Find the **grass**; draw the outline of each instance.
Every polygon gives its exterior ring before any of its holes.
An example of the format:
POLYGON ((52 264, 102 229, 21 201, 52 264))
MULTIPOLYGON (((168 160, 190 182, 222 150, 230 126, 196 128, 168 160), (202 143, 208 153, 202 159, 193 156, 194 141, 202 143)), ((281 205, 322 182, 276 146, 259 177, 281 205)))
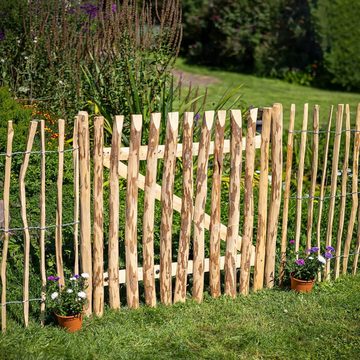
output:
POLYGON ((264 290, 246 297, 238 297, 234 300, 224 297, 214 300, 207 297, 201 306, 191 301, 169 307, 160 306, 155 309, 144 307, 132 311, 124 309, 119 312, 106 311, 103 318, 85 320, 84 329, 77 333, 70 334, 55 326, 47 326, 43 328, 34 323, 26 330, 19 325, 12 323, 6 334, 0 337, 0 359, 183 359, 341 359, 356 359, 359 353, 360 343, 360 275, 353 277, 348 276, 317 286, 312 294, 301 294, 280 290, 264 290))
POLYGON ((276 79, 261 78, 256 76, 211 69, 200 66, 186 64, 183 59, 178 59, 176 66, 178 70, 205 76, 210 76, 216 78, 220 82, 208 85, 209 104, 217 102, 228 87, 235 86, 243 83, 243 99, 248 106, 262 107, 269 106, 276 102, 282 103, 284 108, 284 119, 285 123, 289 117, 290 104, 295 103, 297 110, 296 125, 300 126, 302 119, 303 103, 309 103, 309 108, 311 108, 316 104, 320 105, 321 120, 322 124, 326 122, 329 106, 341 103, 350 105, 353 118, 355 113, 357 104, 360 102, 360 94, 347 92, 331 91, 288 83, 284 81, 276 79))

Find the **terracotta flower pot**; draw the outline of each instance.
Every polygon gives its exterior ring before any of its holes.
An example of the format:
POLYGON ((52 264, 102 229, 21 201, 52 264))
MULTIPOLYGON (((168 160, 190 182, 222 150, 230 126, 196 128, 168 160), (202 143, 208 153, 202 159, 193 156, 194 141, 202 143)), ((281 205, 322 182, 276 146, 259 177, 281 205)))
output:
POLYGON ((56 317, 59 325, 62 327, 66 328, 68 332, 75 332, 81 329, 82 325, 82 315, 80 314, 75 315, 71 316, 63 316, 55 314, 56 317))
POLYGON ((311 292, 315 282, 315 279, 311 280, 302 280, 294 278, 292 274, 291 275, 291 289, 298 292, 311 292))

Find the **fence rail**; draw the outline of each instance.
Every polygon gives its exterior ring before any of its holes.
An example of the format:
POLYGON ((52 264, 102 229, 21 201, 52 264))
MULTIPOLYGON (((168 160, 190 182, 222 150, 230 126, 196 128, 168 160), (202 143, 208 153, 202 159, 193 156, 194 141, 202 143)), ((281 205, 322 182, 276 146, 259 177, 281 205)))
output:
POLYGON ((46 265, 45 246, 48 228, 55 227, 55 260, 57 274, 64 282, 64 240, 64 227, 73 226, 73 268, 75 273, 86 272, 90 275, 86 313, 102 316, 107 285, 110 309, 120 309, 120 287, 126 286, 126 305, 131 308, 139 307, 142 291, 147 306, 155 306, 159 298, 163 305, 185 300, 189 291, 197 302, 202 302, 204 292, 208 286, 211 296, 218 297, 222 292, 232 297, 275 285, 284 281, 287 245, 290 236, 294 237, 296 251, 302 246, 336 245, 336 255, 333 268, 327 260, 324 275, 325 279, 348 272, 349 255, 354 255, 351 273, 356 274, 360 247, 360 213, 358 203, 358 171, 360 144, 360 103, 355 118, 351 119, 349 106, 337 105, 335 131, 332 130, 333 106, 329 112, 326 130, 320 128, 321 111, 315 104, 310 130, 308 103, 303 108, 301 130, 295 130, 296 108, 291 106, 288 129, 284 130, 282 104, 276 104, 262 110, 262 135, 256 135, 255 130, 258 108, 243 114, 238 110, 224 111, 205 111, 199 130, 199 140, 194 143, 194 113, 185 113, 182 119, 176 111, 163 120, 159 114, 152 114, 149 120, 133 114, 130 120, 129 147, 121 146, 125 119, 121 116, 114 117, 111 147, 104 147, 104 117, 94 118, 93 135, 89 130, 89 115, 80 111, 74 122, 72 149, 65 149, 65 121, 59 120, 58 151, 46 150, 44 122, 31 122, 25 151, 12 151, 14 132, 12 122, 8 122, 8 130, 3 187, 4 210, 1 275, 1 305, 2 331, 6 329, 7 304, 22 303, 24 324, 29 325, 29 301, 41 300, 41 314, 45 313, 46 265), (9 243, 16 229, 24 232, 24 258, 23 301, 7 301, 7 278, 9 243), (31 155, 40 154, 40 224, 29 224, 26 187, 26 177, 31 155), (46 224, 46 157, 57 155, 57 182, 56 215, 54 224, 46 224), (13 160, 15 154, 24 156, 18 180, 20 191, 20 210, 23 227, 10 228, 10 197, 13 160), (31 228, 39 230, 41 292, 36 300, 29 298, 31 228), (67 151, 72 153, 74 201, 73 222, 63 220, 64 155, 67 151), (104 199, 104 168, 109 168, 109 199, 104 199), (126 197, 120 198, 119 177, 126 181, 126 197), (161 223, 155 222, 156 200, 161 202, 161 223), (174 212, 180 213, 178 234, 173 232, 174 212), (304 174, 309 174, 308 197, 304 196, 304 174), (160 252, 155 254, 155 232, 159 233, 160 252), (321 134, 327 138, 324 152, 319 147, 321 134), (283 161, 283 140, 287 134, 286 161, 283 161), (109 214, 109 228, 105 231, 104 213, 109 214), (38 136, 41 150, 31 150, 38 136), (339 222, 335 218, 335 208, 339 198, 339 222), (161 124, 166 120, 166 134, 161 134, 161 124), (119 269, 119 258, 125 259, 125 268, 119 269), (119 239, 119 229, 124 226, 124 239, 119 239), (324 214, 324 202, 328 200, 328 214, 324 214), (142 229, 137 229, 142 212, 142 229), (145 193, 139 202, 139 190, 145 193), (224 190, 229 196, 224 203, 224 190), (351 195, 351 206, 346 205, 351 195), (311 166, 306 173, 307 161, 311 166), (326 185, 330 179, 330 192, 326 185), (334 220, 338 229, 334 233, 334 220), (332 163, 328 161, 330 150, 332 163))

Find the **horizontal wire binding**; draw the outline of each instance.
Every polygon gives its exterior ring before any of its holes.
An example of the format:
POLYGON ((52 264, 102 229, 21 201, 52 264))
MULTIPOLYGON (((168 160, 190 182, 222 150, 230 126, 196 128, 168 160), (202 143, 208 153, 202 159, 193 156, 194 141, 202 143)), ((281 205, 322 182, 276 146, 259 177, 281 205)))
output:
POLYGON ((50 225, 43 227, 37 226, 18 228, 13 228, 6 230, 4 229, 6 228, 0 228, 0 231, 7 233, 9 233, 13 231, 33 230, 46 230, 50 228, 63 227, 71 226, 80 223, 80 221, 76 221, 74 222, 61 224, 60 226, 58 225, 50 225))
POLYGON ((344 129, 339 132, 337 132, 334 130, 326 131, 328 130, 321 130, 317 131, 309 130, 289 130, 288 133, 295 133, 293 134, 300 133, 316 134, 331 133, 338 135, 345 132, 351 132, 355 133, 360 132, 360 130, 352 129, 344 129))
POLYGON ((77 147, 75 148, 68 149, 62 150, 52 150, 40 151, 42 150, 36 151, 28 151, 20 152, 22 151, 13 152, 10 154, 4 153, 0 153, 0 157, 1 156, 11 157, 15 155, 28 154, 38 154, 36 155, 42 154, 65 153, 69 152, 73 152, 79 149, 79 147, 77 147))
MULTIPOLYGON (((26 302, 35 301, 45 302, 43 299, 39 298, 35 299, 30 299, 26 301, 10 301, 3 303, 0 304, 1 306, 5 306, 9 304, 22 304, 26 302)), ((342 257, 346 257, 343 255, 339 255, 341 256, 334 256, 330 259, 326 259, 329 260, 331 260, 337 258, 337 257, 341 258, 342 257)), ((355 253, 350 253, 347 257, 358 254, 360 254, 360 252, 353 252, 355 253)), ((279 255, 275 256, 280 260, 278 261, 282 261, 279 255)))
POLYGON ((305 200, 310 199, 316 199, 322 201, 327 200, 333 198, 338 198, 350 196, 356 194, 360 194, 360 192, 352 192, 344 195, 340 194, 332 196, 325 196, 322 198, 318 196, 311 196, 308 194, 301 197, 293 196, 289 197, 289 199, 305 200))

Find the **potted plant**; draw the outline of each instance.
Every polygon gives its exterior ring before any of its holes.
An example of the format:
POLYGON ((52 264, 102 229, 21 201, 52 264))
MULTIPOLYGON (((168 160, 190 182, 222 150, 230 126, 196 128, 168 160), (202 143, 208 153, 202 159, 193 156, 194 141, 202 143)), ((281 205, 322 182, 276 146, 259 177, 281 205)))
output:
MULTIPOLYGON (((313 247, 304 251, 295 252, 290 247, 290 255, 287 261, 287 268, 290 275, 291 285, 291 289, 300 292, 311 292, 318 273, 325 264, 327 260, 331 259, 335 250, 332 246, 327 246, 323 255, 320 254, 319 247, 313 247)), ((294 245, 295 241, 290 239, 290 244, 294 245)))
POLYGON ((49 285, 48 288, 49 289, 47 298, 49 303, 49 307, 53 312, 60 326, 65 327, 70 332, 74 332, 81 329, 82 325, 82 313, 84 306, 87 302, 86 290, 87 286, 87 280, 90 276, 86 273, 82 273, 81 275, 75 275, 69 278, 69 279, 64 286, 59 284, 60 277, 56 276, 48 276, 49 285))

